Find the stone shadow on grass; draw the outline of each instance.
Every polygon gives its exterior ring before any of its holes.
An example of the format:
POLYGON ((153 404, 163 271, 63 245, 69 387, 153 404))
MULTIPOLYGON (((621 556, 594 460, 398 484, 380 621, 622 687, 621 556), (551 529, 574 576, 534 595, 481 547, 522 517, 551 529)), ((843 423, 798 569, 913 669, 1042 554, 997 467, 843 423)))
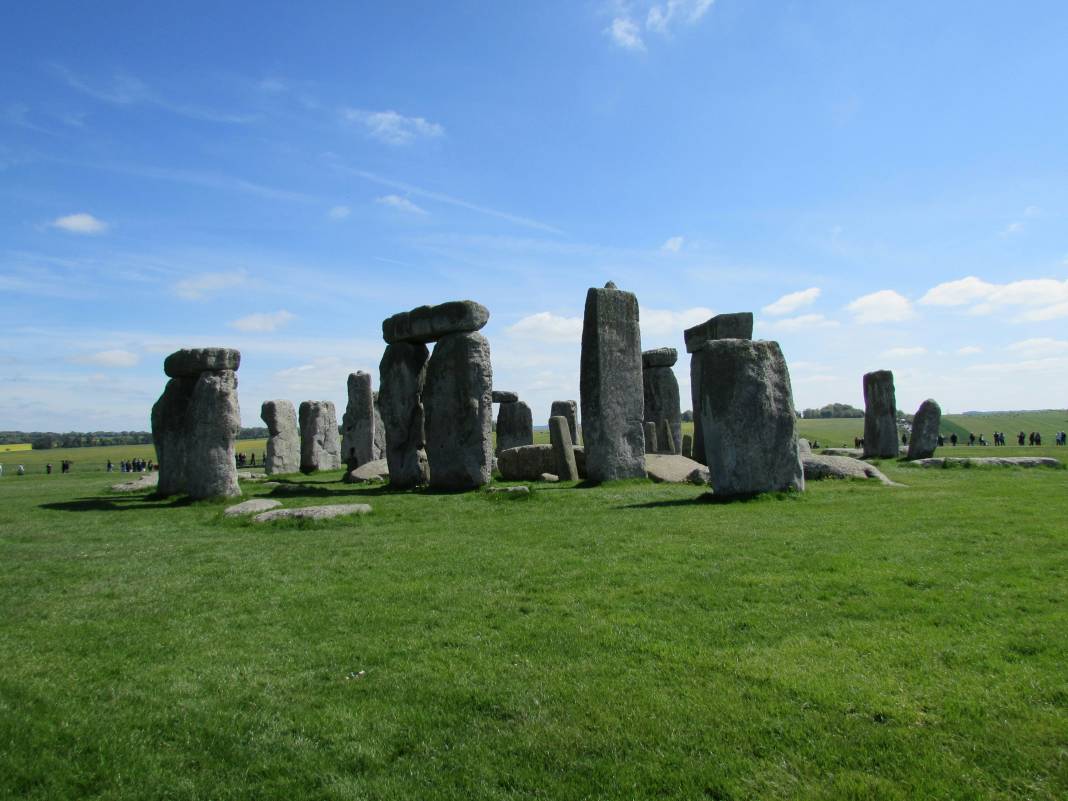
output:
POLYGON ((702 505, 721 505, 740 504, 758 502, 792 500, 802 498, 801 493, 790 492, 757 493, 753 494, 726 496, 717 495, 710 491, 693 498, 676 499, 624 505, 616 508, 629 509, 672 507, 702 505))
POLYGON ((38 508, 57 511, 78 512, 97 511, 123 512, 150 509, 179 508, 191 505, 197 502, 186 496, 163 498, 152 495, 147 496, 113 498, 101 497, 89 497, 60 502, 56 502, 41 504, 38 508))

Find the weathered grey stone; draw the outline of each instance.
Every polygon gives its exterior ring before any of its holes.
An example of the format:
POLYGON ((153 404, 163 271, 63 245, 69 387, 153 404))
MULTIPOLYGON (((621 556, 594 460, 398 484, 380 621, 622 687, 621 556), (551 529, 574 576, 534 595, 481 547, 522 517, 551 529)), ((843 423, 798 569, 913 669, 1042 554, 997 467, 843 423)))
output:
POLYGON ((642 352, 642 363, 643 369, 655 368, 660 367, 669 368, 675 365, 677 361, 678 355, 677 349, 666 347, 647 350, 642 352))
POLYGON ((659 453, 657 430, 656 422, 645 422, 643 426, 644 431, 645 451, 645 455, 659 453))
MULTIPOLYGON (((159 467, 158 494, 171 495, 183 492, 196 499, 240 495, 235 459, 234 441, 240 429, 240 413, 237 395, 237 378, 233 370, 225 369, 211 372, 202 371, 192 376, 172 377, 152 411, 153 434, 159 467)), ((179 372, 184 359, 193 358, 185 355, 196 351, 177 351, 171 368, 179 372)), ((226 355, 229 362, 239 362, 241 357, 226 355)), ((222 349, 209 349, 215 352, 231 353, 222 349)))
POLYGON ((932 457, 937 447, 941 420, 941 410, 939 404, 932 399, 927 399, 920 406, 914 417, 911 434, 909 440, 907 458, 911 460, 932 457))
POLYGON ((721 339, 751 339, 753 330, 753 314, 749 312, 716 315, 705 322, 684 331, 684 338, 687 352, 692 354, 701 348, 707 341, 721 339))
POLYGON ((261 405, 261 418, 266 424, 269 434, 266 446, 266 459, 264 465, 265 472, 269 475, 296 473, 300 467, 300 437, 297 422, 296 410, 289 400, 268 400, 261 405))
POLYGON ((428 363, 423 393, 426 427, 426 452, 429 465, 431 488, 448 491, 474 489, 490 482, 493 455, 492 440, 492 372, 489 342, 477 332, 447 334, 438 341, 428 363))
POLYGON ((487 323, 490 315, 487 308, 476 302, 468 300, 446 302, 435 306, 421 306, 406 312, 399 313, 383 321, 383 338, 389 344, 401 342, 420 344, 436 341, 447 335, 478 331, 487 323))
POLYGON ((130 492, 158 487, 159 476, 158 472, 152 472, 143 475, 134 480, 122 482, 111 486, 112 490, 118 492, 130 492))
POLYGON ((357 514, 361 515, 370 513, 372 509, 369 504, 332 504, 308 507, 277 509, 261 513, 252 518, 253 522, 260 523, 283 519, 327 519, 357 514))
POLYGON ((548 483, 556 483, 560 481, 560 479, 558 475, 551 473, 542 473, 538 480, 548 483))
POLYGON ((578 435, 578 405, 576 401, 572 400, 558 400, 552 402, 551 407, 550 417, 557 416, 564 416, 567 420, 572 443, 577 446, 579 444, 578 435))
POLYGON ((496 425, 496 448, 497 452, 503 449, 533 444, 533 432, 532 413, 528 405, 521 401, 500 404, 496 425))
POLYGON ((374 459, 374 397, 371 385, 371 374, 361 371, 349 374, 347 382, 347 405, 342 421, 341 457, 343 462, 350 471, 374 459))
POLYGON ((216 372, 224 370, 235 371, 240 367, 240 352, 234 349, 218 347, 183 349, 170 354, 164 361, 164 371, 166 375, 173 378, 188 377, 194 378, 203 372, 216 372))
POLYGON ((863 452, 865 457, 893 458, 898 456, 899 446, 896 422, 896 406, 894 380, 892 372, 888 370, 880 370, 863 375, 863 390, 865 403, 864 436, 863 452))
POLYGON ((612 288, 590 288, 585 302, 580 371, 580 394, 587 477, 594 482, 645 476, 643 422, 644 408, 638 302, 634 294, 612 288))
POLYGON ((421 396, 423 389, 429 352, 424 344, 397 343, 387 346, 380 364, 380 380, 379 403, 385 431, 386 451, 391 487, 402 489, 427 484, 429 475, 425 446, 424 409, 421 396))
POLYGON ((510 481, 532 481, 539 480, 542 473, 556 473, 556 468, 551 445, 540 444, 523 446, 504 450, 498 454, 498 466, 502 479, 510 481))
POLYGON ((373 393, 374 423, 373 460, 386 459, 386 448, 385 429, 380 409, 379 394, 377 391, 373 393))
POLYGON ((282 502, 273 499, 259 498, 253 498, 226 508, 223 514, 228 517, 234 517, 263 512, 280 507, 282 502))
POLYGON ((646 455, 647 476, 656 483, 692 483, 706 486, 709 482, 710 474, 708 468, 684 456, 671 454, 646 455))
POLYGON ((304 401, 299 405, 298 418, 301 440, 301 451, 300 470, 304 473, 309 473, 319 470, 332 470, 341 467, 340 441, 334 404, 330 401, 304 401))
POLYGON ((669 419, 661 418, 658 425, 658 439, 659 453, 671 455, 678 454, 676 443, 669 419))
POLYGON ((509 391, 497 390, 492 391, 492 402, 496 404, 516 403, 519 399, 517 393, 509 391))
POLYGON ((812 453, 811 443, 805 438, 798 438, 798 451, 802 456, 807 455, 812 453))
POLYGON ((712 484, 716 495, 730 497, 785 490, 804 490, 804 476, 797 445, 796 418, 788 369, 777 342, 736 339, 710 340, 693 357, 701 362, 700 413, 712 484))
MULTIPOLYGON (((681 442, 682 433, 680 399, 678 382, 673 369, 669 366, 645 366, 642 373, 644 408, 644 421, 656 423, 659 446, 655 452, 665 452, 676 453, 675 445, 681 442), (661 435, 662 423, 670 429, 670 444, 667 437, 661 435)), ((671 350, 673 354, 675 349, 660 349, 671 350)))
POLYGON ((365 463, 350 471, 347 471, 343 479, 344 483, 365 483, 382 481, 389 477, 388 463, 386 459, 379 459, 365 463))
POLYGON ((498 486, 490 486, 492 487, 487 487, 486 492, 492 494, 517 495, 525 496, 530 495, 530 488, 526 486, 510 486, 506 487, 498 486))
POLYGON ((693 459, 693 436, 689 434, 685 434, 682 438, 682 444, 681 455, 693 459))
POLYGON ((935 457, 914 460, 910 465, 928 468, 938 468, 957 465, 970 465, 976 467, 1022 467, 1026 468, 1043 467, 1057 468, 1061 467, 1061 461, 1052 457, 978 457, 974 458, 964 457, 935 457))
POLYGON ((809 453, 802 456, 805 480, 820 480, 828 478, 837 479, 874 479, 886 485, 896 485, 888 477, 872 465, 851 457, 809 453))
POLYGON ((555 474, 563 481, 579 481, 579 476, 573 444, 570 433, 569 421, 562 415, 556 415, 549 418, 549 429, 555 474))

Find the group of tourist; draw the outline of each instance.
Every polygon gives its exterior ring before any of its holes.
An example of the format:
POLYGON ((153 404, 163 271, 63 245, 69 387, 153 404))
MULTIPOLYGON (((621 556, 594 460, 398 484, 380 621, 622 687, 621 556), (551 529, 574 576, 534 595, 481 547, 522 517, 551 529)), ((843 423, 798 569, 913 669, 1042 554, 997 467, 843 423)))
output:
MULTIPOLYGON (((1016 437, 1019 446, 1042 446, 1042 436, 1040 432, 1033 432, 1027 433, 1020 431, 1016 437)), ((968 432, 967 446, 987 446, 989 443, 982 432, 978 435, 968 432)), ((994 431, 993 436, 993 446, 1007 446, 1005 433, 994 431)), ((1068 445, 1068 435, 1064 430, 1055 434, 1055 445, 1062 446, 1068 445)), ((959 439, 957 433, 951 433, 948 439, 950 445, 954 447, 958 445, 959 439)), ((854 447, 858 449, 864 447, 864 437, 854 437, 854 447)), ((937 439, 938 446, 945 446, 947 437, 940 433, 937 439)), ((902 433, 901 440, 903 446, 908 444, 908 432, 902 433)))
MULTIPOLYGON (((257 463, 255 453, 245 454, 243 451, 236 454, 235 459, 237 467, 241 468, 246 466, 255 467, 257 463)), ((261 457, 261 465, 265 460, 265 453, 261 457)))
MULTIPOLYGON (((158 469, 158 465, 149 460, 138 458, 133 459, 128 459, 120 460, 118 464, 119 471, 123 473, 144 472, 149 472, 158 469)), ((106 464, 106 469, 109 473, 115 471, 115 465, 109 457, 106 464)))
MULTIPOLYGON (((65 474, 70 472, 73 462, 70 460, 61 460, 61 473, 65 474)), ((53 471, 53 467, 52 463, 46 463, 46 474, 51 475, 53 471)))

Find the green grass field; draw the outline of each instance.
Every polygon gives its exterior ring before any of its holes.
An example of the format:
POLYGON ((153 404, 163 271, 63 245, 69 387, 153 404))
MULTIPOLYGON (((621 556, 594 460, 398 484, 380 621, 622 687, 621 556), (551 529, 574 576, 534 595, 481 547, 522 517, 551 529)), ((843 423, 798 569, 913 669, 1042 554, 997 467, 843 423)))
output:
MULTIPOLYGON (((469 494, 398 493, 339 484, 339 473, 289 479, 286 506, 365 500, 375 508, 365 519, 262 526, 221 517, 225 504, 116 495, 100 471, 0 478, 0 797, 27 799, 582 799, 586 798, 837 799, 1064 799, 1068 791, 1068 470, 922 470, 884 461, 882 469, 906 488, 847 482, 811 483, 806 494, 726 504, 702 502, 700 488, 632 482, 592 488, 544 484, 528 500, 469 494)), ((247 497, 273 491, 244 481, 247 497)))

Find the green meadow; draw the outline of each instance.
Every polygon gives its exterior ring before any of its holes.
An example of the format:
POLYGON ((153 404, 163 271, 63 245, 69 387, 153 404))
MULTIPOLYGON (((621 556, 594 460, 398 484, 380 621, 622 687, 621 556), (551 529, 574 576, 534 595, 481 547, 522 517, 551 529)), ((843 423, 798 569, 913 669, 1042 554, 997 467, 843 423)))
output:
POLYGON ((107 458, 85 449, 73 474, 0 478, 0 797, 25 799, 1065 799, 1068 789, 1068 469, 922 469, 885 461, 879 466, 903 488, 856 482, 810 482, 807 492, 733 503, 712 503, 699 487, 630 482, 599 486, 539 485, 530 497, 402 492, 340 484, 340 473, 284 477, 279 488, 243 481, 245 497, 276 497, 286 506, 359 501, 374 507, 366 518, 261 525, 222 517, 226 504, 113 493, 116 477, 88 467, 107 458))

